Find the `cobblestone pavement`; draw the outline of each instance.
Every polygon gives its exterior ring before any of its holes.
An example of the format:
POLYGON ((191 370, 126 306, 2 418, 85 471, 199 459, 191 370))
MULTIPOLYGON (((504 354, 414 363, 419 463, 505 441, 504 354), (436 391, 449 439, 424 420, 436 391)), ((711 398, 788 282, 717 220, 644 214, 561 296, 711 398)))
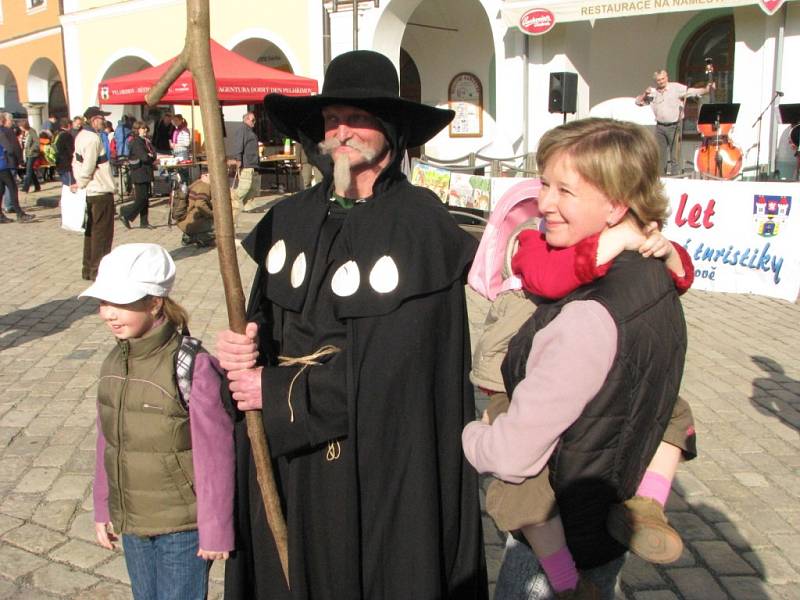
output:
MULTIPOLYGON (((56 193, 51 184, 41 193, 22 198, 23 206, 40 219, 36 223, 0 225, 0 494, 0 598, 47 600, 53 598, 106 599, 131 597, 122 552, 105 550, 93 543, 91 483, 94 460, 95 385, 100 363, 114 342, 95 314, 96 303, 75 298, 86 286, 80 278, 82 236, 61 230, 58 209, 41 206, 56 193)), ((685 551, 678 562, 659 568, 630 557, 623 572, 620 597, 634 600, 800 598, 800 435, 800 305, 760 297, 691 292, 683 298, 691 340, 682 392, 692 405, 697 422, 701 458, 681 467, 668 507, 670 518, 685 540, 685 551)), ((215 332, 227 323, 215 251, 180 246, 180 231, 165 227, 166 210, 162 203, 151 212, 155 230, 126 230, 118 223, 114 242, 153 241, 171 250, 179 269, 174 297, 189 310, 193 334, 205 339, 212 350, 215 332)), ((501 560, 503 536, 484 518, 490 578, 494 580, 501 560)), ((221 598, 221 564, 214 565, 209 598, 221 598)), ((261 216, 258 212, 240 215, 240 230, 247 231, 261 216)), ((240 249, 242 279, 248 285, 253 269, 240 249)))

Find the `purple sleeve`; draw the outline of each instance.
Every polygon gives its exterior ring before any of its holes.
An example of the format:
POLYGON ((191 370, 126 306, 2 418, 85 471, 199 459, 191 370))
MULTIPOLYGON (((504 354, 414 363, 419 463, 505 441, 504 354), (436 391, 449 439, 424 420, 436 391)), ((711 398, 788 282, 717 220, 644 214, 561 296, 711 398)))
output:
POLYGON ((199 534, 199 546, 204 550, 221 552, 233 550, 234 546, 233 521, 234 467, 233 424, 222 404, 220 396, 221 370, 216 359, 204 351, 196 356, 189 409, 193 460, 197 501, 197 518, 199 534))
POLYGON ((110 522, 110 516, 108 506, 108 498, 109 494, 107 474, 105 469, 104 460, 104 454, 106 443, 100 423, 99 413, 96 420, 97 437, 96 448, 95 475, 93 489, 93 497, 94 519, 96 523, 106 523, 110 522))
POLYGON ((615 359, 617 342, 616 325, 607 310, 596 301, 575 301, 566 305, 554 321, 535 334, 526 366, 526 375, 514 391, 508 412, 497 417, 491 425, 476 421, 468 424, 462 434, 462 444, 467 459, 480 474, 488 472, 505 481, 517 483, 540 472, 549 459, 562 433, 577 420, 590 400, 599 392, 615 359))

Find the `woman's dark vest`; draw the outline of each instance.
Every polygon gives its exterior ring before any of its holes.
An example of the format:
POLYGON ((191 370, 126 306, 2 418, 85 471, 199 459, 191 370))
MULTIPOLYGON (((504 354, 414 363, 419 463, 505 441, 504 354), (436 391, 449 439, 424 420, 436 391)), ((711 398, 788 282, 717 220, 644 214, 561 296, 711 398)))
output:
POLYGON ((624 252, 615 261, 607 276, 581 288, 556 303, 542 304, 511 341, 502 370, 509 396, 523 379, 534 335, 549 324, 567 303, 578 300, 595 300, 607 309, 617 326, 618 338, 616 356, 601 390, 588 404, 579 418, 563 434, 549 462, 551 484, 555 491, 569 546, 580 569, 603 565, 626 551, 608 535, 605 525, 609 506, 632 496, 663 435, 677 397, 682 376, 687 339, 683 311, 673 284, 662 262, 643 258, 633 252, 624 252))

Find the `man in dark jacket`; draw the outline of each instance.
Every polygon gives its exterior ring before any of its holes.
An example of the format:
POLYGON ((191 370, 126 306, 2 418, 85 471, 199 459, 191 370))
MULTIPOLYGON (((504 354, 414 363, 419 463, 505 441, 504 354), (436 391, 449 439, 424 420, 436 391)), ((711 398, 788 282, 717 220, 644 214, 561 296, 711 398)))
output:
POLYGON ((259 163, 258 139, 254 129, 256 118, 254 112, 247 112, 243 118, 243 126, 234 134, 233 149, 233 154, 238 170, 238 183, 236 189, 235 201, 233 207, 234 218, 249 200, 258 194, 260 190, 260 175, 258 171, 259 163))
POLYGON ((236 553, 226 565, 226 599, 482 599, 488 597, 476 478, 460 450, 460 430, 474 415, 473 391, 468 379, 470 349, 464 294, 465 273, 475 251, 475 240, 461 230, 432 192, 411 185, 399 169, 405 148, 426 143, 454 117, 452 112, 400 99, 397 73, 389 59, 371 51, 355 51, 338 56, 329 66, 321 95, 307 97, 266 96, 265 103, 270 118, 280 131, 303 145, 311 161, 324 173, 324 181, 275 205, 242 244, 259 266, 251 292, 246 335, 222 331, 216 346, 235 401, 237 461, 236 553), (261 410, 287 521, 289 587, 284 579, 272 535, 266 524, 242 411, 261 410))
POLYGON ((74 138, 70 130, 71 123, 68 118, 64 117, 59 120, 59 129, 55 134, 53 142, 56 153, 56 169, 63 185, 71 185, 75 182, 72 172, 72 163, 74 152, 74 138))
MULTIPOLYGON (((8 189, 12 207, 17 216, 17 222, 26 223, 34 220, 33 216, 26 213, 20 207, 18 196, 18 190, 15 178, 15 174, 22 161, 22 151, 17 140, 17 137, 12 128, 13 124, 13 114, 7 113, 0 113, 0 199, 4 196, 6 189, 8 189)), ((0 223, 7 223, 11 221, 0 209, 0 223)))

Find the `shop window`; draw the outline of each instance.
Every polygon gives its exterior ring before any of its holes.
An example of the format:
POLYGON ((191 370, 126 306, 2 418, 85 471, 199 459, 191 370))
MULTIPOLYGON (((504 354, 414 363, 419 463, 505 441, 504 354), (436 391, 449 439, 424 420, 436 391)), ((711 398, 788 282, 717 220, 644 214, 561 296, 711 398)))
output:
POLYGON ((702 26, 689 38, 680 55, 679 62, 679 71, 677 80, 691 87, 703 87, 709 78, 706 72, 707 59, 711 59, 711 63, 714 67, 712 76, 717 87, 712 96, 704 96, 697 100, 687 101, 685 109, 684 136, 696 135, 697 118, 701 104, 706 102, 729 103, 733 97, 733 77, 735 41, 733 16, 726 16, 708 22, 702 26))

